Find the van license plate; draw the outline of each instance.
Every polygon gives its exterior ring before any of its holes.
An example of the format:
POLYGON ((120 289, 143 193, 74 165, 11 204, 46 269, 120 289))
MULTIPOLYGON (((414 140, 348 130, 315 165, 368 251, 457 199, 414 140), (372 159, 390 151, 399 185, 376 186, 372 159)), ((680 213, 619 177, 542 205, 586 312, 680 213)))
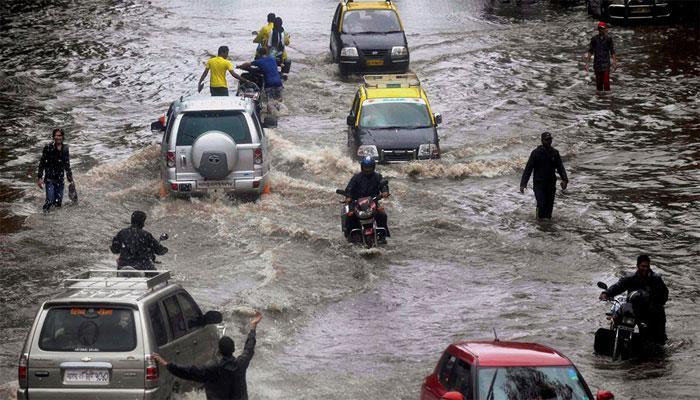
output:
POLYGON ((366 62, 368 66, 383 66, 384 64, 384 60, 378 59, 372 60, 374 59, 370 59, 366 62))
POLYGON ((197 183, 197 187, 205 189, 234 189, 235 185, 234 181, 203 181, 197 183))
POLYGON ((108 385, 110 381, 109 371, 104 369, 69 369, 65 371, 63 383, 68 385, 73 384, 83 384, 104 385, 108 385))

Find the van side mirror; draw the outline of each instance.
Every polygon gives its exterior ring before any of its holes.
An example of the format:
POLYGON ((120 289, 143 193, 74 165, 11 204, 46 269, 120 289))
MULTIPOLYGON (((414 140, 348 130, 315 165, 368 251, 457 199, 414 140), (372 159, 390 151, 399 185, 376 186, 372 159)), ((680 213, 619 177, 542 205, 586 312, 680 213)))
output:
POLYGON ((203 317, 204 325, 217 324, 221 323, 223 319, 221 313, 217 311, 209 311, 205 313, 203 317))
POLYGON ((436 125, 438 125, 442 123, 443 122, 442 115, 439 113, 434 113, 434 117, 436 125))
POLYGON ((165 127, 161 121, 162 120, 157 120, 153 122, 152 122, 150 126, 151 131, 165 131, 165 127))
POLYGON ((348 126, 353 126, 355 122, 355 118, 351 115, 348 115, 346 119, 346 122, 348 126))
POLYGON ((612 392, 605 390, 599 390, 596 395, 596 400, 614 400, 614 395, 612 392))
POLYGON ((607 290, 608 288, 608 287, 604 282, 600 282, 600 280, 597 284, 597 285, 600 289, 607 290))
POLYGON ((441 398, 441 400, 464 400, 464 396, 459 392, 453 391, 452 392, 448 392, 444 394, 441 398))

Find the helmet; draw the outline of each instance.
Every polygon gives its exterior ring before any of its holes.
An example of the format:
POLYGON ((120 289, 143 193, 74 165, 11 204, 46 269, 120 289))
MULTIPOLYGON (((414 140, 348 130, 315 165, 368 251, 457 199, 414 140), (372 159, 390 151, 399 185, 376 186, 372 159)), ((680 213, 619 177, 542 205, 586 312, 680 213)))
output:
POLYGON ((360 161, 360 165, 363 167, 370 167, 374 168, 376 165, 376 163, 373 157, 371 156, 366 156, 360 161))
POLYGON ((143 228, 144 225, 147 217, 145 213, 137 210, 132 213, 131 218, 131 224, 137 226, 141 228, 143 228))

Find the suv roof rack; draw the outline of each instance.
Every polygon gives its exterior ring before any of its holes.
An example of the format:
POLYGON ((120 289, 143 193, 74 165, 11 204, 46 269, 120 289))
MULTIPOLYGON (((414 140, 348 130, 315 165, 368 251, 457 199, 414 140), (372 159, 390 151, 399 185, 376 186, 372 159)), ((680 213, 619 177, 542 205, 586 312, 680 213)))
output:
POLYGON ((171 277, 170 271, 162 270, 134 271, 136 270, 88 270, 64 280, 64 286, 68 289, 123 290, 133 290, 144 289, 149 290, 163 283, 167 284, 171 277))
MULTIPOLYGON (((359 2, 360 1, 348 0, 341 0, 344 1, 342 2, 346 4, 355 2, 359 2)), ((383 0, 387 3, 392 3, 392 1, 390 0, 383 0)), ((382 0, 378 0, 380 1, 382 0)))
POLYGON ((417 75, 413 73, 405 73, 407 74, 391 75, 363 75, 364 85, 367 88, 401 88, 420 87, 421 85, 417 75))

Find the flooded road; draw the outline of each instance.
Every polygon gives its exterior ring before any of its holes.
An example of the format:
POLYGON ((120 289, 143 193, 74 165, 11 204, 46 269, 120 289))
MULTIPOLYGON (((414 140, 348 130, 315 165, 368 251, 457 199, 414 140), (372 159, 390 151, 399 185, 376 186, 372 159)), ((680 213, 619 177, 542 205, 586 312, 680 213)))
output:
POLYGON ((133 1, 5 1, 0 7, 0 119, 0 289, 0 382, 12 386, 21 345, 38 305, 53 294, 60 280, 89 266, 113 267, 115 261, 107 246, 135 208, 148 212, 147 230, 170 233, 169 253, 160 259, 206 308, 222 310, 240 348, 248 309, 259 308, 266 314, 258 332, 258 349, 248 374, 251 399, 349 398, 416 399, 422 378, 430 373, 446 344, 459 339, 490 339, 494 327, 503 339, 536 341, 559 349, 575 362, 593 390, 604 387, 623 399, 697 399, 700 362, 697 262, 700 252, 700 39, 697 29, 678 26, 611 27, 621 65, 612 78, 613 94, 599 95, 581 63, 595 26, 582 5, 567 9, 548 2, 503 3, 474 0, 397 1, 408 37, 412 69, 423 80, 434 110, 444 115, 440 131, 443 159, 434 162, 378 167, 391 181, 392 197, 386 204, 393 237, 387 247, 370 253, 346 245, 339 230, 337 187, 343 187, 358 167, 347 155, 345 118, 359 80, 341 80, 328 54, 329 27, 336 1, 133 1), (293 38, 289 54, 295 62, 284 92, 289 112, 270 133, 273 159, 272 194, 257 203, 239 203, 216 197, 190 200, 159 199, 158 138, 147 127, 177 96, 194 94, 203 63, 220 45, 229 45, 234 64, 248 60, 254 52, 250 31, 259 29, 270 10, 280 15, 293 38), (651 254, 653 268, 663 274, 671 292, 667 308, 670 342, 662 359, 642 364, 613 363, 592 353, 594 333, 604 320, 605 305, 597 301, 597 280, 610 282, 632 268, 640 252, 651 254), (535 221, 533 191, 518 192, 521 169, 543 130, 551 131, 571 178, 568 191, 558 194, 552 222, 535 221), (40 214, 43 194, 34 184, 39 152, 55 126, 65 127, 81 203, 47 215, 40 214))

